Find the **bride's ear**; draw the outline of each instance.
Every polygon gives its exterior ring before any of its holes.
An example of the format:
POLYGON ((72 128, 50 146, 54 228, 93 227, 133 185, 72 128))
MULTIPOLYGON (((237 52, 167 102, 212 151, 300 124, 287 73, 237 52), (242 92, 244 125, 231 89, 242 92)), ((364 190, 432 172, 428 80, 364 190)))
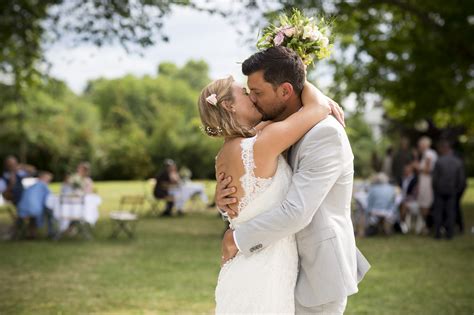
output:
POLYGON ((282 98, 286 100, 288 99, 293 95, 294 91, 292 84, 288 82, 284 82, 286 83, 282 83, 279 88, 279 93, 282 98))
POLYGON ((230 112, 235 112, 234 104, 232 102, 228 101, 222 101, 221 104, 223 108, 230 112))

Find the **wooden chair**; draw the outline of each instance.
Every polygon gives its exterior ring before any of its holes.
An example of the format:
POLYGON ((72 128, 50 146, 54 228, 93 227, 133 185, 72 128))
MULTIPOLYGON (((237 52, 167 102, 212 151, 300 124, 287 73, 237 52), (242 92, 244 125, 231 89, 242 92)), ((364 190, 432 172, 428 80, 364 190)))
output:
POLYGON ((112 231, 111 238, 117 238, 120 232, 124 232, 129 238, 133 238, 135 233, 135 229, 138 218, 137 212, 141 211, 144 205, 145 199, 144 195, 126 195, 121 197, 118 211, 114 211, 110 213, 110 217, 112 221, 114 226, 112 231))
POLYGON ((77 228, 78 232, 78 235, 82 236, 85 239, 92 239, 92 229, 89 223, 85 219, 85 195, 65 194, 61 194, 59 197, 59 207, 57 219, 59 223, 62 220, 66 220, 70 222, 69 226, 65 232, 59 233, 56 235, 55 239, 58 240, 65 234, 71 233, 72 229, 77 228))

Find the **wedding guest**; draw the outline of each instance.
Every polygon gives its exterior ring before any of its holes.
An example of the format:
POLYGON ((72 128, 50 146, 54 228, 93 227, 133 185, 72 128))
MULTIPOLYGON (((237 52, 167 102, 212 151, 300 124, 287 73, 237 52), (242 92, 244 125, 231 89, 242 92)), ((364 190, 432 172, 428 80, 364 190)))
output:
MULTIPOLYGON (((174 204, 174 197, 170 193, 170 188, 179 184, 181 180, 178 173, 176 163, 170 159, 165 160, 163 169, 161 173, 156 176, 156 182, 154 190, 154 194, 155 198, 160 199, 166 199, 166 207, 162 215, 164 217, 172 215, 172 211, 174 204)), ((179 214, 182 214, 182 209, 178 209, 179 214)))
POLYGON ((392 234, 392 228, 396 218, 396 198, 397 196, 395 187, 389 183, 388 177, 383 173, 378 173, 373 178, 370 186, 368 190, 367 215, 369 216, 369 225, 373 227, 376 226, 383 221, 383 229, 386 234, 392 234))
POLYGON ((454 234, 454 228, 456 216, 456 198, 463 188, 464 182, 464 171, 461 160, 453 154, 449 141, 443 140, 438 145, 440 156, 435 165, 432 175, 432 181, 435 198, 433 215, 434 219, 435 238, 441 238, 441 227, 444 226, 446 230, 446 238, 451 239, 454 234))
POLYGON ((389 179, 392 179, 392 171, 393 153, 393 149, 392 147, 388 147, 386 151, 382 162, 381 171, 389 177, 389 179))
POLYGON ((462 182, 461 190, 458 193, 456 197, 456 222, 455 224, 459 227, 459 231, 461 234, 464 233, 464 227, 463 212, 461 206, 461 201, 464 193, 467 187, 467 176, 466 171, 465 164, 462 158, 458 156, 460 159, 462 164, 462 168, 464 176, 462 182))
POLYGON ((426 224, 426 220, 430 212, 431 207, 434 199, 432 183, 432 172, 436 163, 438 157, 435 151, 431 147, 431 139, 425 136, 419 139, 418 144, 418 150, 420 154, 420 161, 418 165, 418 203, 420 207, 421 212, 425 220, 424 232, 427 233, 426 224))
POLYGON ((402 200, 400 206, 400 226, 402 233, 406 233, 410 230, 412 217, 415 216, 417 220, 415 224, 415 230, 417 234, 419 234, 423 225, 424 220, 420 212, 419 206, 417 201, 418 185, 417 186, 418 180, 417 175, 415 171, 415 165, 416 164, 412 163, 405 166, 404 173, 401 190, 402 192, 402 200))
POLYGON ((382 164, 382 162, 377 152, 375 151, 373 151, 371 155, 371 165, 373 172, 377 173, 381 172, 382 164))
POLYGON ((410 148, 410 140, 406 137, 402 137, 400 141, 400 145, 399 149, 395 153, 393 157, 391 169, 391 173, 396 183, 401 187, 402 183, 404 168, 405 166, 413 161, 414 157, 410 148))
POLYGON ((35 171, 35 169, 32 165, 19 164, 17 159, 12 155, 7 156, 4 162, 4 171, 0 179, 0 193, 2 193, 4 199, 10 201, 16 206, 20 200, 24 189, 22 184, 22 180, 27 177, 32 175, 35 171))
POLYGON ((355 204, 354 209, 352 213, 352 220, 354 223, 354 228, 356 237, 364 237, 366 233, 368 227, 367 220, 366 215, 367 217, 367 201, 369 184, 365 182, 358 183, 354 185, 353 194, 353 199, 355 204))
MULTIPOLYGON (((51 173, 43 171, 39 173, 38 180, 36 183, 26 189, 23 193, 21 199, 18 204, 18 220, 17 225, 19 229, 23 225, 26 218, 30 218, 29 231, 29 237, 34 238, 36 237, 36 227, 43 227, 43 218, 46 214, 46 200, 50 192, 48 185, 51 181, 53 177, 51 173)), ((53 224, 51 216, 48 219, 48 236, 52 236, 53 230, 53 224)))
POLYGON ((74 189, 71 183, 71 176, 68 174, 66 174, 61 185, 61 189, 60 191, 62 195, 74 194, 74 189))
POLYGON ((76 173, 71 176, 70 181, 70 185, 72 186, 74 193, 83 194, 91 194, 94 192, 93 181, 90 176, 90 163, 86 162, 82 162, 77 166, 76 173))

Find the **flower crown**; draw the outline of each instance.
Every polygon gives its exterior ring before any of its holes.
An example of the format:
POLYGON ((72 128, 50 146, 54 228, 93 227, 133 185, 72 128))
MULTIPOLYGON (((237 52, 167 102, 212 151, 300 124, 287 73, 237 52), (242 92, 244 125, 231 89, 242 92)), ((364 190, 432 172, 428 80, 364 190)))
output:
POLYGON ((333 44, 329 44, 328 32, 329 30, 329 24, 325 22, 323 18, 318 21, 312 18, 305 17, 298 9, 293 9, 291 16, 285 15, 280 15, 279 20, 279 26, 271 25, 264 29, 262 36, 257 43, 257 48, 262 49, 266 49, 271 47, 282 46, 289 48, 296 52, 302 59, 305 65, 308 66, 313 63, 315 57, 320 60, 330 56, 333 44))

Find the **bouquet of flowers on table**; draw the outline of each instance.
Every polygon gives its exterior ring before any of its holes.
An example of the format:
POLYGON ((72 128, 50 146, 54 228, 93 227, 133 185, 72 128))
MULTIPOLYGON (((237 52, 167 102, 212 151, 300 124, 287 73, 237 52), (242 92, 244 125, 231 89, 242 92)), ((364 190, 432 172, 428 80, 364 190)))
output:
POLYGON ((278 46, 283 46, 294 50, 302 59, 306 66, 311 65, 315 59, 323 59, 330 56, 333 46, 329 40, 329 25, 323 18, 319 19, 304 16, 299 10, 293 8, 292 15, 281 15, 279 18, 279 25, 272 24, 263 30, 262 36, 257 43, 257 48, 262 49, 278 46))

